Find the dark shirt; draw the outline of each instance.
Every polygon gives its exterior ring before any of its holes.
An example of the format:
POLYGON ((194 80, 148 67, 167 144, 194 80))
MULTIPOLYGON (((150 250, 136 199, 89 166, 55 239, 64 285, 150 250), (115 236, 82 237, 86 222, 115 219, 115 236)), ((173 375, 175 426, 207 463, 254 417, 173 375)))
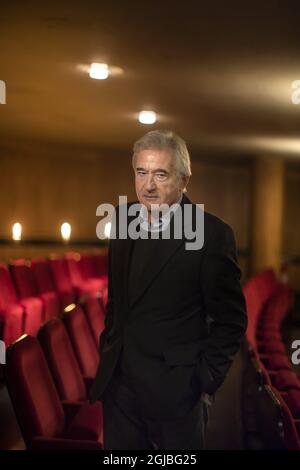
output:
MULTIPOLYGON (((148 263, 152 258, 157 256, 158 250, 158 244, 169 242, 165 239, 163 239, 162 231, 153 233, 144 230, 140 228, 141 237, 136 240, 134 240, 131 254, 128 283, 127 286, 128 292, 129 306, 131 306, 136 296, 136 292, 143 277, 144 272, 147 270, 148 263)), ((126 352, 124 355, 124 349, 122 349, 116 370, 116 374, 117 380, 122 382, 126 386, 132 390, 133 388, 128 369, 126 366, 126 352)), ((170 236, 172 237, 173 231, 173 217, 171 216, 170 226, 171 232, 170 236)), ((160 220, 160 226, 162 227, 161 218, 160 220)))
POLYGON ((133 250, 131 255, 131 259, 129 272, 128 287, 128 293, 129 305, 131 305, 133 300, 135 299, 135 295, 140 283, 144 273, 147 269, 148 264, 151 259, 157 255, 157 249, 158 243, 161 243, 161 240, 157 239, 140 239, 135 240, 133 244, 133 250))
MULTIPOLYGON (((129 273, 128 284, 128 292, 129 306, 132 305, 136 295, 136 292, 143 277, 144 272, 147 270, 148 261, 157 255, 157 247, 159 243, 165 242, 165 240, 161 240, 161 232, 155 234, 156 238, 151 238, 151 235, 148 231, 148 238, 139 238, 133 242, 133 246, 131 256, 129 273)), ((123 382, 130 388, 131 383, 128 371, 125 363, 124 350, 121 352, 117 369, 117 375, 121 377, 123 382)))

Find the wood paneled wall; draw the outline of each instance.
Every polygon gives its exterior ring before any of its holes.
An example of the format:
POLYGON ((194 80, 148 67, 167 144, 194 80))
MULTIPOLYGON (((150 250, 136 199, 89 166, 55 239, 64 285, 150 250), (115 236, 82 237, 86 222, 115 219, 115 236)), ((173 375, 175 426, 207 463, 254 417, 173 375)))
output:
POLYGON ((0 237, 10 237, 12 224, 17 221, 23 224, 25 238, 59 238, 61 224, 67 220, 72 226, 72 236, 77 239, 92 239, 96 237, 95 229, 97 220, 96 213, 96 207, 103 202, 116 203, 116 187, 124 194, 129 188, 130 170, 125 159, 118 159, 118 166, 113 159, 106 158, 106 155, 93 155, 76 152, 58 151, 54 156, 51 150, 36 148, 34 146, 30 149, 2 150, 0 154, 0 237))
MULTIPOLYGON (((283 243, 282 252, 285 257, 289 258, 297 257, 300 261, 300 163, 293 162, 286 165, 285 178, 285 198, 283 216, 283 243)), ((300 290, 300 264, 293 264, 288 268, 290 285, 300 290)))
MULTIPOLYGON (((60 238, 60 224, 66 220, 72 224, 72 236, 76 239, 96 239, 96 207, 102 202, 117 203, 119 195, 127 195, 129 200, 136 199, 130 152, 118 155, 107 152, 74 148, 59 148, 36 144, 19 144, 12 147, 0 147, 0 237, 10 237, 12 224, 17 221, 23 224, 25 238, 60 238)), ((252 190, 253 168, 250 160, 204 160, 192 154, 192 175, 188 188, 188 195, 194 202, 204 203, 207 210, 222 218, 233 227, 239 249, 251 252, 252 190)), ((284 217, 283 252, 287 255, 300 255, 300 206, 300 164, 287 165, 286 174, 284 217)), ((0 246, 0 260, 14 255, 22 256, 22 250, 0 246)), ((31 255, 44 253, 48 247, 26 247, 23 252, 31 255)), ((245 274, 247 269, 246 257, 240 257, 240 263, 245 274)))

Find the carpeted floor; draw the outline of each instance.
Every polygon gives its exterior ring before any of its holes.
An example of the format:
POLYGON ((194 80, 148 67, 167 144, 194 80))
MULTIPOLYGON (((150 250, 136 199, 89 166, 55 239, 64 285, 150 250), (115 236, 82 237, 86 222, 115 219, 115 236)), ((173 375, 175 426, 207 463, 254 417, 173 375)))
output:
POLYGON ((210 417, 210 422, 207 430, 206 445, 206 450, 240 450, 244 449, 241 405, 242 375, 243 365, 243 356, 241 351, 236 356, 227 378, 222 386, 219 390, 216 395, 215 401, 212 407, 210 417))

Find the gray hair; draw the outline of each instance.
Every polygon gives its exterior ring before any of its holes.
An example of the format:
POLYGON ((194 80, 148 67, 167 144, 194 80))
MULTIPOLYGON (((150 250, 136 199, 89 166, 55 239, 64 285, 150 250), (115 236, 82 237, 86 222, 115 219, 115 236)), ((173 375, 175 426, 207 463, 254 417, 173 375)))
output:
POLYGON ((170 150, 176 159, 176 167, 178 172, 183 176, 191 176, 191 165, 189 153, 185 141, 180 137, 171 131, 154 130, 147 133, 134 143, 133 150, 132 164, 134 169, 137 156, 142 150, 170 150))

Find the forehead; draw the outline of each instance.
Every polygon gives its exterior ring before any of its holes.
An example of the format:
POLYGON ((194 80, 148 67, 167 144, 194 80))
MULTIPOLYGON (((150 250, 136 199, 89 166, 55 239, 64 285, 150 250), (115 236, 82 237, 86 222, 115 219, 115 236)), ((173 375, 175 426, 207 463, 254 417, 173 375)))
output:
POLYGON ((146 168, 153 169, 158 168, 163 169, 170 170, 174 167, 175 163, 175 158, 173 154, 170 150, 164 150, 146 149, 148 150, 143 150, 137 154, 136 161, 136 168, 146 168))

